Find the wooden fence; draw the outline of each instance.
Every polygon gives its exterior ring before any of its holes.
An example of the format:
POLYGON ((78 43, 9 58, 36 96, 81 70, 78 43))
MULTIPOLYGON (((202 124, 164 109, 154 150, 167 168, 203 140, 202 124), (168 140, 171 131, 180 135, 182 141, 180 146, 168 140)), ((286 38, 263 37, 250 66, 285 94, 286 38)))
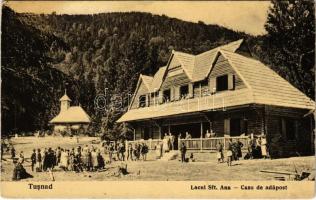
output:
MULTIPOLYGON (((225 149, 231 139, 233 143, 234 142, 238 140, 243 144, 242 150, 243 149, 247 149, 248 147, 248 136, 237 136, 235 137, 222 137, 202 138, 182 139, 178 139, 178 145, 181 145, 183 141, 184 142, 188 150, 201 150, 199 151, 208 150, 216 150, 216 146, 219 142, 223 145, 224 149, 225 149)), ((130 144, 134 145, 136 143, 145 143, 148 147, 151 150, 155 149, 155 147, 158 143, 162 141, 161 139, 150 139, 148 140, 144 140, 126 141, 126 147, 130 144)))
POLYGON ((184 139, 180 139, 178 144, 181 145, 182 142, 184 142, 188 150, 216 150, 216 145, 220 142, 223 146, 225 150, 230 140, 233 142, 239 140, 243 145, 242 149, 247 149, 248 147, 248 136, 238 136, 236 137, 222 137, 204 138, 200 138, 184 139))

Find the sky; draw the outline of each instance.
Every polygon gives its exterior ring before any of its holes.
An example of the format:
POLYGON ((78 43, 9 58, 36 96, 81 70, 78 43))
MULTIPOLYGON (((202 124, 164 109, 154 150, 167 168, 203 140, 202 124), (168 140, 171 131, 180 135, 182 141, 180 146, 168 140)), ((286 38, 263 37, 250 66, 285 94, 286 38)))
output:
POLYGON ((148 12, 160 15, 164 14, 170 17, 173 17, 187 21, 195 22, 202 21, 207 24, 216 24, 236 30, 241 31, 255 35, 265 34, 264 26, 267 16, 268 10, 270 5, 270 1, 196 1, 192 2, 186 1, 54 1, 10 1, 6 4, 17 12, 46 13, 51 13, 55 10, 57 14, 87 14, 113 12, 124 12, 135 11, 148 12))

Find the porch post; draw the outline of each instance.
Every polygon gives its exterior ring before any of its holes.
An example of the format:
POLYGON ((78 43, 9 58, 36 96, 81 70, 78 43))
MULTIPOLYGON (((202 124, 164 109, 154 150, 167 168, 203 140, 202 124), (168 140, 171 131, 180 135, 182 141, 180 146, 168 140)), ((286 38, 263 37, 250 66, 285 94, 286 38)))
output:
POLYGON ((134 128, 133 133, 133 139, 135 142, 136 138, 136 130, 134 128))
POLYGON ((200 146, 201 144, 200 151, 204 150, 203 149, 203 140, 202 142, 203 136, 203 122, 200 122, 200 146))
POLYGON ((161 141, 161 134, 162 136, 161 131, 161 126, 158 126, 159 130, 159 138, 161 141))
POLYGON ((170 124, 168 124, 168 133, 170 133, 170 124))

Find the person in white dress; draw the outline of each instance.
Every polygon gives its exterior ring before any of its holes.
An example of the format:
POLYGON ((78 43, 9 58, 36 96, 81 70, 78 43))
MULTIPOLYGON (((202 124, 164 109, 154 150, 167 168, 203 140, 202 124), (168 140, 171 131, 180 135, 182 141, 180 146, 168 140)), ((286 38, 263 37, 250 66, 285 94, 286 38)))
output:
POLYGON ((60 167, 65 170, 69 169, 68 168, 69 155, 67 150, 64 151, 63 149, 61 153, 61 158, 60 167))
POLYGON ((168 152, 169 150, 169 137, 166 132, 165 135, 163 139, 163 148, 164 152, 168 152))
POLYGON ((264 134, 261 138, 261 152, 264 159, 266 159, 268 155, 267 152, 267 145, 266 147, 267 143, 266 137, 264 134))

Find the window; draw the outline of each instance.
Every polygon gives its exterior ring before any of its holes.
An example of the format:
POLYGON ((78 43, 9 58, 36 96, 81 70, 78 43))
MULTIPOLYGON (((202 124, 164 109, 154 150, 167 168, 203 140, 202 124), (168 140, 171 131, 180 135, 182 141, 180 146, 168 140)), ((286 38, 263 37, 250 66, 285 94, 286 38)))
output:
POLYGON ((139 107, 145 107, 146 105, 146 95, 143 95, 139 96, 139 107))
POLYGON ((223 91, 228 90, 228 75, 222 75, 224 76, 220 76, 216 78, 216 91, 223 91))
POLYGON ((168 90, 164 90, 163 93, 163 102, 169 102, 171 97, 171 94, 170 89, 166 89, 168 90))
POLYGON ((183 85, 185 86, 181 86, 180 89, 180 99, 184 99, 188 97, 188 89, 189 91, 188 85, 183 85))

